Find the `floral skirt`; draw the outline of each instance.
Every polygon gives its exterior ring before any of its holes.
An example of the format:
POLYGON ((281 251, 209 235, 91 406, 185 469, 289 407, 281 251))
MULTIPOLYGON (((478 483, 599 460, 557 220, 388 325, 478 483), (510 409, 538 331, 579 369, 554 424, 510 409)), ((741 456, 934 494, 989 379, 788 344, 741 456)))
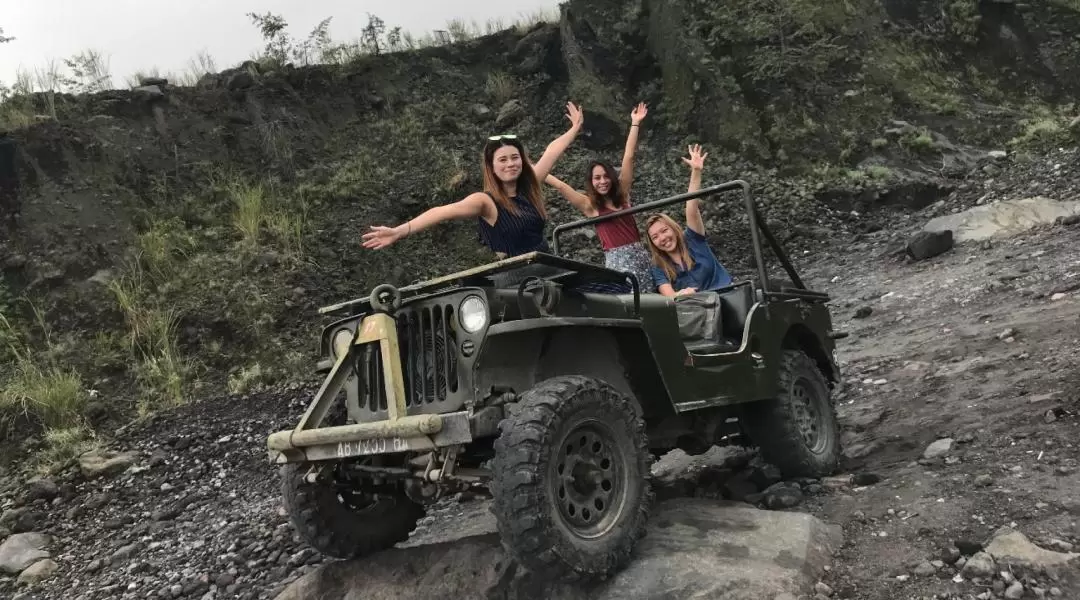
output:
POLYGON ((605 267, 611 269, 623 272, 630 272, 637 278, 641 293, 656 293, 656 285, 652 277, 650 269, 651 265, 651 255, 642 243, 638 242, 610 249, 605 251, 605 267))

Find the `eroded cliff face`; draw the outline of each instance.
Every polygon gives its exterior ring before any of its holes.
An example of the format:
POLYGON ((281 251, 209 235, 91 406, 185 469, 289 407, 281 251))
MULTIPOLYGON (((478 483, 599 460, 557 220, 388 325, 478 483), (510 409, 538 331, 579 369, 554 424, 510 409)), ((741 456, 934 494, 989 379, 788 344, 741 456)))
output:
POLYGON ((571 85, 594 90, 596 80, 608 83, 593 105, 606 112, 624 104, 628 95, 654 98, 669 132, 691 134, 768 164, 805 166, 812 161, 844 161, 873 152, 871 133, 892 117, 929 120, 946 126, 969 141, 989 143, 1006 134, 1008 126, 986 128, 985 118, 993 115, 987 104, 1021 105, 1032 100, 1053 101, 1080 89, 1076 60, 1080 45, 1075 36, 1080 27, 1077 6, 1066 0, 1028 5, 974 0, 855 0, 833 3, 763 0, 734 3, 640 1, 569 3, 563 25, 564 51, 571 65, 571 85))
MULTIPOLYGON (((37 356, 77 373, 83 388, 104 391, 92 402, 94 422, 219 391, 299 377, 309 371, 318 306, 364 294, 383 280, 401 284, 490 260, 470 222, 441 226, 380 253, 361 249, 358 236, 371 224, 393 224, 480 187, 479 152, 484 137, 511 130, 524 138, 533 157, 567 126, 563 111, 567 98, 586 105, 586 130, 555 169, 562 178, 582 185, 586 161, 598 156, 618 161, 632 104, 644 100, 651 106, 638 153, 635 198, 657 198, 685 190, 686 172, 678 159, 688 142, 703 142, 710 151, 707 180, 743 178, 754 184, 776 229, 797 251, 814 247, 830 234, 887 226, 890 217, 870 210, 888 202, 920 207, 945 196, 994 149, 1032 150, 1072 140, 1067 109, 1055 105, 1080 89, 1080 13, 1070 0, 1029 5, 961 0, 811 2, 807 0, 748 0, 744 2, 574 0, 565 5, 560 22, 507 31, 457 45, 360 59, 346 66, 301 68, 252 63, 205 78, 196 86, 57 97, 56 117, 13 131, 15 184, 5 183, 5 202, 18 207, 20 219, 3 237, 1 307, 14 326, 9 337, 38 351, 37 356), (28 304, 15 300, 24 294, 42 312, 50 332, 47 340, 28 304)), ((736 274, 750 268, 737 210, 709 213, 713 242, 736 274)), ((567 241, 573 257, 599 260, 596 240, 585 231, 567 241)), ((549 189, 554 222, 577 216, 549 189)), ((46 115, 45 97, 35 97, 33 111, 46 115)))

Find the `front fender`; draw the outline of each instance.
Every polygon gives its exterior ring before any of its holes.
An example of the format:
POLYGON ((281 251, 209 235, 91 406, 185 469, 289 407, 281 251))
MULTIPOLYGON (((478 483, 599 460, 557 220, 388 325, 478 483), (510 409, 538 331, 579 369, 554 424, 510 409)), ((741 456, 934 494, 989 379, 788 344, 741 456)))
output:
POLYGON ((490 326, 476 363, 474 379, 477 383, 478 396, 482 398, 502 389, 520 394, 547 378, 568 374, 589 375, 606 381, 624 393, 637 400, 646 416, 672 413, 673 408, 646 334, 638 320, 565 317, 544 317, 511 321, 490 326))

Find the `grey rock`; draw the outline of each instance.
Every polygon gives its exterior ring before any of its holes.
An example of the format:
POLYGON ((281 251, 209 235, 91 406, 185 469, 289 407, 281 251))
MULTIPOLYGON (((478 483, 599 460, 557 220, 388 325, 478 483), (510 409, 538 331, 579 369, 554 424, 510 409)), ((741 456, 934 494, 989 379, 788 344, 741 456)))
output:
POLYGON ((954 244, 953 234, 951 230, 942 231, 922 231, 918 233, 909 240, 906 247, 906 254, 916 261, 926 260, 942 254, 953 248, 954 244))
POLYGON ((1057 552, 1044 549, 1032 543, 1023 533, 1006 527, 997 531, 989 544, 985 547, 985 552, 994 558, 999 565, 1017 570, 1028 569, 1039 572, 1044 571, 1051 571, 1057 568, 1065 567, 1071 560, 1078 558, 1080 554, 1069 552, 1057 552))
POLYGON ((507 563, 492 521, 486 533, 442 543, 392 549, 357 561, 335 561, 313 570, 287 587, 276 599, 285 600, 356 595, 404 600, 438 597, 513 597, 523 600, 597 600, 672 597, 723 597, 729 600, 743 600, 799 596, 810 592, 841 543, 841 530, 804 513, 763 511, 736 504, 701 499, 681 498, 656 504, 650 522, 648 534, 638 543, 632 563, 610 579, 587 590, 578 585, 544 580, 522 569, 499 567, 507 563), (403 581, 399 573, 411 571, 442 573, 441 577, 403 581))
POLYGON ((915 575, 923 577, 933 575, 938 570, 929 562, 923 562, 916 567, 913 572, 915 575))
POLYGON ((774 485, 764 491, 763 500, 766 507, 770 509, 782 509, 795 507, 800 504, 805 499, 802 491, 797 484, 791 484, 783 482, 774 485))
POLYGON ((82 474, 88 479, 93 479, 99 477, 115 476, 127 470, 135 461, 137 454, 133 452, 120 453, 103 450, 96 450, 85 453, 79 457, 79 463, 82 474))
POLYGON ((954 440, 950 438, 943 438, 931 443, 924 451, 923 458, 932 460, 946 455, 951 451, 954 440))
POLYGON ((993 558, 985 552, 978 552, 968 559, 961 570, 961 574, 968 577, 991 577, 995 572, 995 566, 993 558))
POLYGON ((39 533, 23 533, 10 536, 0 547, 0 572, 16 575, 34 563, 40 560, 50 558, 50 554, 46 550, 51 540, 47 535, 39 533))
POLYGON ((133 90, 136 93, 149 99, 155 99, 164 98, 165 93, 156 85, 139 86, 133 90))
POLYGON ((225 82, 225 87, 232 91, 237 91, 247 89, 254 85, 255 81, 254 77, 246 68, 232 73, 227 78, 225 82))
POLYGON ((496 121, 496 127, 502 128, 512 126, 516 124, 524 118, 528 114, 520 101, 516 99, 512 99, 505 103, 500 109, 496 121))
POLYGON ((1024 587, 1019 581, 1015 581, 1004 591, 1004 598, 1011 600, 1018 600, 1022 598, 1024 594, 1024 587))
POLYGON ((50 501, 57 497, 60 492, 59 488, 56 483, 49 479, 45 478, 36 478, 27 482, 25 493, 27 500, 31 502, 40 499, 50 501))
POLYGON ((33 585, 41 582, 49 578, 57 571, 59 567, 53 560, 47 558, 37 561, 21 572, 17 580, 20 584, 27 585, 33 585))

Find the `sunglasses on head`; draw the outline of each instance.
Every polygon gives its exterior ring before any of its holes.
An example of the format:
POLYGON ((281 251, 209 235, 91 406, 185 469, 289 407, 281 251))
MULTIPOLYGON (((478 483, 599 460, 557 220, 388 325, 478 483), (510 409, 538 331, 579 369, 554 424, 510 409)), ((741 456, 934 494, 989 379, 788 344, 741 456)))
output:
POLYGON ((501 135, 490 136, 488 139, 490 141, 513 140, 517 140, 517 136, 514 134, 505 134, 501 135))

